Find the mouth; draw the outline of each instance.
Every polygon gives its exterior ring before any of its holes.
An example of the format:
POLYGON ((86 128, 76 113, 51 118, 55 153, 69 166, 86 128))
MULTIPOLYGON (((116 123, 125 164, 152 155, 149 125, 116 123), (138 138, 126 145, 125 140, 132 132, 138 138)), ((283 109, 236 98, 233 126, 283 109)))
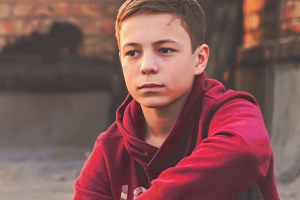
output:
POLYGON ((145 83, 147 84, 143 84, 137 88, 140 89, 145 89, 150 88, 148 89, 155 88, 160 88, 164 86, 161 84, 149 83, 145 83))

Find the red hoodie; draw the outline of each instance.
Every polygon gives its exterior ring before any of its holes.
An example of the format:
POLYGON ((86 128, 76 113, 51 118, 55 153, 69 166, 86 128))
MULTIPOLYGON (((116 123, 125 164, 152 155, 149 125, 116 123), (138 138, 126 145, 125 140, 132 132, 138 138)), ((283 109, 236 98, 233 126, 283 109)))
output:
POLYGON ((118 200, 122 199, 169 200, 230 200, 235 199, 275 200, 279 199, 275 183, 273 168, 273 156, 269 141, 260 110, 254 98, 245 92, 226 91, 222 84, 217 81, 205 78, 205 73, 195 78, 193 89, 178 118, 165 141, 159 149, 148 144, 143 141, 143 116, 140 105, 129 95, 117 111, 116 122, 105 132, 99 135, 96 142, 92 153, 86 162, 75 184, 75 193, 74 200, 118 200))

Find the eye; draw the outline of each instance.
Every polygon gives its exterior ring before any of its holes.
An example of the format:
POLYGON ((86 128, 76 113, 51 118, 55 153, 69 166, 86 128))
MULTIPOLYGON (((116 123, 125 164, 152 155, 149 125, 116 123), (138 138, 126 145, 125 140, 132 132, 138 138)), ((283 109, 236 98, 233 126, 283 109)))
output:
POLYGON ((135 50, 131 50, 133 51, 129 51, 124 55, 132 57, 137 56, 139 52, 135 50))
POLYGON ((161 48, 157 51, 160 53, 165 54, 169 54, 173 52, 175 52, 175 50, 170 48, 161 48))

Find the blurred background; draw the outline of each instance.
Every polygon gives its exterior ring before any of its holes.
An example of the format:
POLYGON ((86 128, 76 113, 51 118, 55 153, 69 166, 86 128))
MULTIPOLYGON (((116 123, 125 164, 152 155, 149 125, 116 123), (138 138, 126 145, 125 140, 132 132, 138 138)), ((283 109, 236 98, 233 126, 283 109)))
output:
MULTIPOLYGON (((71 199, 73 194, 73 183, 79 172, 86 157, 92 149, 96 137, 114 121, 116 110, 127 94, 118 58, 118 51, 114 33, 114 22, 118 8, 125 1, 121 0, 0 0, 0 199, 71 199)), ((210 58, 206 72, 207 76, 221 81, 227 88, 247 91, 255 96, 260 105, 271 140, 275 157, 276 176, 281 199, 286 200, 300 199, 300 103, 300 0, 198 0, 207 14, 207 32, 206 41, 210 47, 210 58)))

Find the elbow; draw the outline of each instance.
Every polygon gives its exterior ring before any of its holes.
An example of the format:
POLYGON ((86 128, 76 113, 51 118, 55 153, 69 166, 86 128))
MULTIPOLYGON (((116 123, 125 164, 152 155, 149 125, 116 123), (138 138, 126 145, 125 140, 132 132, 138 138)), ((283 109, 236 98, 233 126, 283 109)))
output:
POLYGON ((264 178, 267 174, 269 167, 270 161, 272 156, 272 152, 270 144, 268 139, 262 139, 253 143, 253 142, 249 144, 244 144, 240 147, 244 149, 241 153, 243 154, 243 159, 246 164, 248 171, 252 171, 253 175, 254 175, 260 179, 264 178))

